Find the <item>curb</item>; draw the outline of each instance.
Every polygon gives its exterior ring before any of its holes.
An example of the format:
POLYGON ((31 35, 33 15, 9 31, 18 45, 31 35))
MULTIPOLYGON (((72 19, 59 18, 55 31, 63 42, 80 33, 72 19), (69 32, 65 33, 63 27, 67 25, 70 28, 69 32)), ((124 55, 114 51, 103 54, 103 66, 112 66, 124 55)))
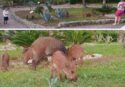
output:
POLYGON ((35 24, 32 22, 28 21, 25 19, 23 19, 19 17, 13 12, 11 10, 11 14, 12 18, 15 18, 13 19, 20 23, 26 26, 26 28, 43 28, 45 27, 37 24, 35 24))
MULTIPOLYGON (((97 25, 102 24, 109 24, 114 22, 114 19, 101 19, 99 20, 90 20, 76 21, 65 22, 61 22, 58 24, 58 28, 69 27, 79 26, 86 25, 90 25, 99 24, 97 25)), ((123 19, 122 18, 121 23, 125 23, 125 19, 123 19)))

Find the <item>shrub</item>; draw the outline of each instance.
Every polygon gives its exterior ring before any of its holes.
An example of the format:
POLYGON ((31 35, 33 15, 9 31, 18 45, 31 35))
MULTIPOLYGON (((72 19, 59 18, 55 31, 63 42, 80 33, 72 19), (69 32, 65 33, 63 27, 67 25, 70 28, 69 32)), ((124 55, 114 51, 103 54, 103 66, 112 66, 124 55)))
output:
POLYGON ((111 13, 115 8, 112 7, 108 5, 103 5, 101 8, 97 9, 99 11, 105 14, 106 13, 111 13))
POLYGON ((76 4, 77 0, 69 0, 70 4, 76 4))
POLYGON ((12 43, 13 43, 19 46, 28 47, 32 44, 32 42, 38 38, 38 37, 42 35, 43 34, 39 31, 17 31, 16 33, 12 38, 12 43))
POLYGON ((67 0, 52 0, 54 1, 51 3, 55 4, 59 4, 57 5, 62 4, 63 4, 69 1, 67 0))
POLYGON ((64 43, 68 44, 73 43, 77 43, 81 44, 85 42, 91 41, 92 39, 92 32, 90 31, 80 31, 70 30, 68 31, 64 31, 64 41, 67 41, 64 43))
POLYGON ((96 31, 95 33, 96 37, 96 41, 99 42, 108 42, 106 43, 112 42, 116 42, 117 40, 117 31, 96 31))
POLYGON ((34 10, 35 13, 39 14, 43 13, 43 8, 44 10, 43 6, 37 6, 34 10))

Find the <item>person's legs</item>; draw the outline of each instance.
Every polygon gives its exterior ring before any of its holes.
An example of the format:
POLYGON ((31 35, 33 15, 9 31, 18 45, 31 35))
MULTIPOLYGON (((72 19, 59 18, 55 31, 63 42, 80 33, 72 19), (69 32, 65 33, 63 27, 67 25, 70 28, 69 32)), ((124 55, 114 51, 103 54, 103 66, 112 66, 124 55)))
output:
POLYGON ((7 17, 6 24, 8 23, 9 17, 7 17))
POLYGON ((116 25, 118 21, 118 15, 117 17, 116 15, 115 20, 113 24, 114 25, 116 25))
POLYGON ((6 24, 5 21, 5 16, 3 19, 4 24, 6 24))
POLYGON ((119 24, 121 19, 120 15, 118 18, 117 24, 119 24))
POLYGON ((7 24, 8 20, 8 17, 4 17, 4 24, 7 24))
POLYGON ((7 21, 6 19, 6 25, 7 23, 8 19, 7 21))

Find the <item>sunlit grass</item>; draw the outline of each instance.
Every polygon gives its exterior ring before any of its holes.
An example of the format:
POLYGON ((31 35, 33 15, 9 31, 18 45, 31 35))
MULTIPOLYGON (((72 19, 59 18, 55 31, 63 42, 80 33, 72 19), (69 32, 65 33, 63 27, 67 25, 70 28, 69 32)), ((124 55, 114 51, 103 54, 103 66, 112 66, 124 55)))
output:
MULTIPOLYGON (((78 78, 76 82, 72 82, 64 79, 64 81, 63 82, 57 81, 57 87, 125 87, 125 82, 124 84, 125 78, 125 68, 124 70, 125 64, 125 49, 123 49, 121 45, 117 43, 106 44, 104 43, 100 44, 94 43, 86 43, 82 45, 87 53, 99 53, 105 56, 111 56, 108 58, 112 58, 109 60, 105 59, 105 58, 101 60, 101 59, 98 61, 94 60, 90 60, 84 61, 84 63, 83 64, 78 66, 77 73, 78 78)), ((7 72, 0 72, 0 87, 48 87, 48 81, 50 77, 50 73, 49 70, 48 65, 43 67, 43 65, 38 67, 36 71, 31 70, 28 66, 24 65, 11 65, 9 71, 7 72)))

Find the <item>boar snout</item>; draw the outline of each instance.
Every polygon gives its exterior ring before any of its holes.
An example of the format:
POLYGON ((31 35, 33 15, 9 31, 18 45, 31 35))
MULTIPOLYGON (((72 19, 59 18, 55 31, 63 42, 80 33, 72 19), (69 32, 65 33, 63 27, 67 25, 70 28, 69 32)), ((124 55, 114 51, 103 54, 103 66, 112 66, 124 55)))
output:
POLYGON ((75 77, 72 77, 68 79, 71 81, 76 81, 77 79, 76 75, 75 77))

